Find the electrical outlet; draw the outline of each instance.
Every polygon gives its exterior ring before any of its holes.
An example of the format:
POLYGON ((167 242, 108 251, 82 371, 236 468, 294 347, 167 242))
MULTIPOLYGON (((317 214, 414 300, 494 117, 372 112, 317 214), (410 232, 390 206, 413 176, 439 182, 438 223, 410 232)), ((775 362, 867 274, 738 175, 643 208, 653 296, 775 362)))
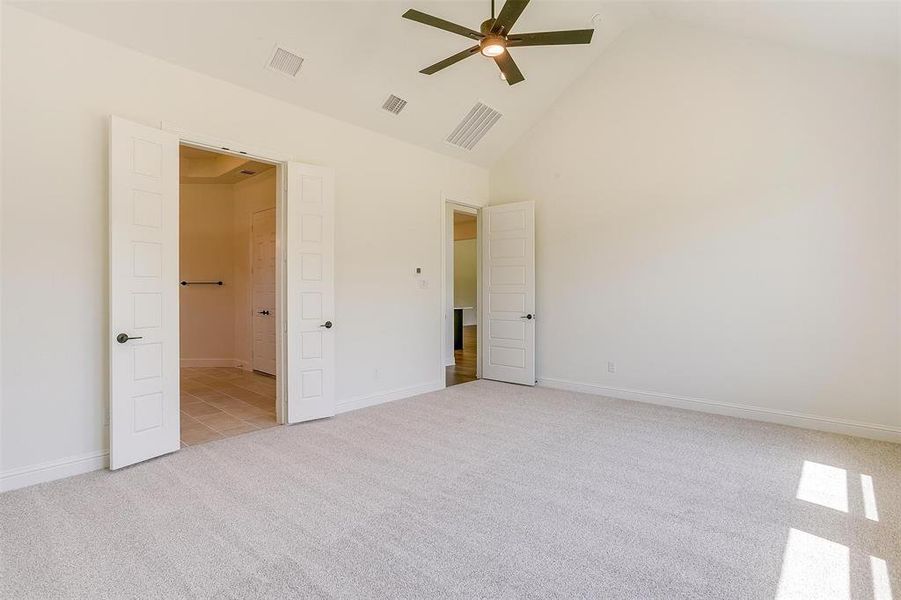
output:
POLYGON ((419 288, 422 289, 429 289, 429 281, 425 279, 421 279, 418 283, 419 283, 419 288))
POLYGON ((608 361, 607 364, 607 371, 610 373, 616 373, 616 363, 612 361, 608 361))

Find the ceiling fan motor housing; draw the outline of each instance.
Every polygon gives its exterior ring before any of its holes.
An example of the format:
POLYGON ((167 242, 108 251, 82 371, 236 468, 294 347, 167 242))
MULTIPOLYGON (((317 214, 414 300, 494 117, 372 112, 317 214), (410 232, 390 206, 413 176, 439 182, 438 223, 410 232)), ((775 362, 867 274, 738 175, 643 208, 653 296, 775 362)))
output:
POLYGON ((482 39, 479 43, 481 53, 486 56, 496 56, 501 53, 503 53, 507 45, 507 41, 503 36, 495 35, 489 35, 482 39))
POLYGON ((499 14, 495 17, 494 0, 491 0, 491 17, 481 23, 479 31, 412 9, 407 10, 401 17, 465 37, 471 41, 478 41, 477 45, 465 49, 420 71, 424 74, 431 75, 478 53, 493 59, 503 75, 503 79, 511 86, 526 79, 507 50, 508 47, 551 46, 582 44, 590 44, 594 29, 560 31, 520 33, 511 36, 511 31, 522 13, 529 4, 529 0, 506 0, 499 14))

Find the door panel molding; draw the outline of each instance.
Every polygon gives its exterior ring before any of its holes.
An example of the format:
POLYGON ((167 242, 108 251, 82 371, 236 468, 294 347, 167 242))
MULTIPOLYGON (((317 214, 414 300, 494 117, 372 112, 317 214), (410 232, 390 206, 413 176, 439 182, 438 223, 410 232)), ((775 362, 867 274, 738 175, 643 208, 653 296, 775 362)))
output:
POLYGON ((535 259, 534 202, 530 201, 484 207, 482 211, 482 264, 486 276, 482 286, 481 305, 484 309, 480 334, 480 349, 484 349, 482 367, 482 378, 533 386, 535 382, 535 259))
POLYGON ((286 263, 286 302, 287 332, 286 338, 287 422, 294 423, 336 415, 335 368, 335 348, 336 326, 334 280, 334 175, 331 169, 297 163, 287 163, 286 225, 285 251, 286 263))
POLYGON ((110 404, 110 469, 116 469, 177 450, 180 446, 178 249, 179 239, 179 187, 178 138, 172 134, 112 116, 110 120, 109 190, 110 250, 110 328, 109 332, 110 404))

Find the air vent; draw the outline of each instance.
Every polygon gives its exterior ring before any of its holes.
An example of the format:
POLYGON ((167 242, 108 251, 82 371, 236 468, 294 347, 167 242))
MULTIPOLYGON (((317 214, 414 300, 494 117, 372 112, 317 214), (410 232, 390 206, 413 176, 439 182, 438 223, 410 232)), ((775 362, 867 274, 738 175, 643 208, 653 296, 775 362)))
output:
POLYGON ((407 103, 407 101, 392 94, 386 100, 382 106, 382 109, 395 114, 399 114, 403 110, 407 103))
POLYGON ((278 72, 293 78, 296 76, 300 69, 304 59, 295 53, 277 45, 274 49, 267 66, 268 69, 278 72))
POLYGON ((480 102, 471 109, 468 114, 446 139, 448 143, 471 151, 481 139, 502 116, 498 111, 480 102))

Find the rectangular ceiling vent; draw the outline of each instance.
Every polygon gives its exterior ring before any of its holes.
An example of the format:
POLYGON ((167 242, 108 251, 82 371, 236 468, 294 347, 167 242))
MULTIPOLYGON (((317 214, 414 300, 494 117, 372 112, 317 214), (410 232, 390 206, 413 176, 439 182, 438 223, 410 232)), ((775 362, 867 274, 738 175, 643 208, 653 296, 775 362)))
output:
POLYGON ((495 124, 501 118, 502 114, 496 110, 478 101, 467 115, 446 139, 449 144, 471 151, 476 145, 495 124))
POLYGON ((394 114, 399 114, 403 110, 407 103, 407 101, 392 94, 390 94, 382 106, 382 109, 394 114))
POLYGON ((275 71, 293 78, 298 74, 304 59, 297 54, 283 47, 276 45, 267 65, 268 69, 275 71))

